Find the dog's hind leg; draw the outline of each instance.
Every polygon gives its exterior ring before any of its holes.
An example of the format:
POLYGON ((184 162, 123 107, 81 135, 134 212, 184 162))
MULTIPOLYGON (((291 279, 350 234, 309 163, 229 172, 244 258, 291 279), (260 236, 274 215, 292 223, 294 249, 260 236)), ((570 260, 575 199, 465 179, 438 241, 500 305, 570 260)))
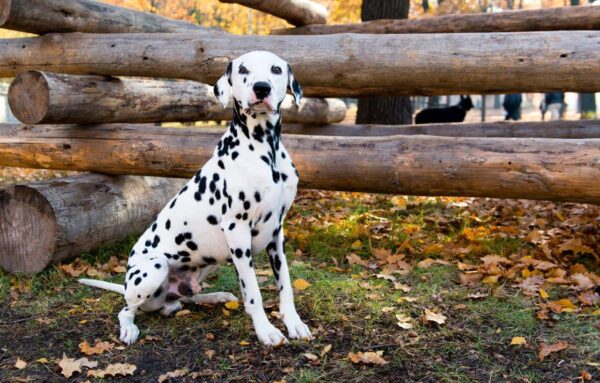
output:
POLYGON ((283 228, 280 227, 277 234, 271 243, 267 247, 267 252, 274 276, 277 282, 279 293, 279 306, 283 321, 287 328, 289 337, 293 339, 313 339, 308 327, 301 319, 297 313, 294 302, 293 292, 290 280, 289 272, 286 257, 284 251, 283 236, 283 228))
POLYGON ((261 294, 253 265, 251 249, 251 235, 250 230, 247 225, 237 224, 233 230, 229 230, 228 227, 234 221, 222 223, 227 241, 239 279, 241 292, 244 299, 244 303, 245 311, 251 316, 255 330, 260 341, 266 345, 276 346, 287 341, 284 335, 268 319, 263 307, 261 294))
POLYGON ((220 303, 224 303, 238 300, 236 296, 228 292, 213 292, 211 293, 197 294, 191 297, 182 297, 181 302, 188 303, 205 304, 212 305, 220 303))

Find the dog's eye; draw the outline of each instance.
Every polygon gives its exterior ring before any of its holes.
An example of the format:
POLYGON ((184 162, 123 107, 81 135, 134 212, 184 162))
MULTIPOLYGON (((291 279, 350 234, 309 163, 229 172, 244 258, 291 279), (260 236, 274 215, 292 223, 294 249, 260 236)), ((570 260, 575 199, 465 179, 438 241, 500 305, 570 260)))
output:
POLYGON ((249 72, 245 66, 240 66, 239 69, 239 74, 249 74, 249 72))
POLYGON ((272 66, 271 68, 271 72, 274 74, 278 75, 282 74, 282 69, 278 66, 272 66))

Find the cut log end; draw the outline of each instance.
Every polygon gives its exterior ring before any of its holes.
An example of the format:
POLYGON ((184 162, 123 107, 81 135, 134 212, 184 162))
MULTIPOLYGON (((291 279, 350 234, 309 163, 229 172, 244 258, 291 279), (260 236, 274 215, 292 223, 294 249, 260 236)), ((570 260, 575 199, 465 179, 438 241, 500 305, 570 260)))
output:
POLYGON ((23 185, 16 185, 0 191, 0 243, 0 266, 7 271, 13 273, 23 273, 32 274, 43 270, 51 260, 55 249, 55 238, 57 234, 57 226, 52 207, 44 197, 36 190, 23 185))
POLYGON ((11 4, 11 0, 0 0, 0 27, 1 27, 5 24, 8 19, 10 14, 11 4))
POLYGON ((9 105, 12 112, 19 121, 28 124, 33 124, 40 123, 44 118, 48 112, 49 98, 49 85, 47 80, 43 73, 38 71, 28 71, 17 76, 9 88, 8 97, 9 105))

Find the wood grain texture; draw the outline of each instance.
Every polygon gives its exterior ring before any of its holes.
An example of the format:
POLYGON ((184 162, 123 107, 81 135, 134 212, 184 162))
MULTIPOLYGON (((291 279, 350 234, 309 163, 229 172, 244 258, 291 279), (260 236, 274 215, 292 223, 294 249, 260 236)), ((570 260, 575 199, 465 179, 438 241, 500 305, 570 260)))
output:
POLYGON ((52 34, 33 38, 0 40, 0 77, 12 77, 26 70, 39 70, 72 74, 95 74, 189 79, 212 84, 224 73, 229 60, 251 50, 262 49, 273 51, 290 63, 300 84, 307 88, 316 87, 325 97, 334 89, 354 95, 373 93, 407 95, 533 92, 560 91, 595 92, 600 88, 600 31, 563 31, 553 32, 387 35, 344 34, 324 36, 231 36, 219 35, 208 38, 196 34, 52 34))
MULTIPOLYGON (((600 177, 600 139, 485 138, 424 136, 342 137, 283 135, 283 141, 299 170, 301 187, 321 189, 422 195, 477 196, 484 197, 513 198, 600 203, 600 189, 597 182, 600 177)), ((210 157, 221 134, 217 132, 204 132, 200 129, 165 128, 124 124, 89 126, 42 125, 0 125, 0 165, 91 171, 112 174, 129 174, 188 177, 195 173, 210 157)))
POLYGON ((85 0, 0 0, 0 27, 35 34, 43 34, 57 32, 123 33, 136 32, 152 33, 157 32, 205 32, 212 31, 207 28, 185 22, 170 19, 154 14, 132 10, 95 1, 85 0))
POLYGON ((328 12, 326 8, 322 5, 309 0, 218 0, 223 3, 235 3, 267 13, 283 19, 296 26, 315 24, 324 24, 327 22, 328 12))
MULTIPOLYGON (((233 112, 231 108, 224 108, 214 95, 212 86, 192 81, 174 81, 120 78, 88 75, 67 75, 36 71, 28 71, 18 75, 10 86, 8 94, 9 104, 12 112, 21 122, 29 124, 78 124, 123 122, 128 123, 138 123, 172 121, 189 121, 228 120, 232 118, 233 112)), ((281 106, 284 121, 296 123, 325 124, 342 121, 346 115, 345 103, 337 99, 324 99, 304 98, 298 107, 292 101, 292 97, 288 95, 281 106)))
POLYGON ((458 33, 503 32, 547 31, 568 30, 600 30, 600 7, 579 7, 565 7, 545 9, 513 11, 506 11, 495 13, 463 14, 447 15, 405 20, 396 20, 388 19, 349 24, 327 25, 311 25, 295 28, 273 30, 271 34, 282 35, 315 35, 345 33, 380 34, 425 33, 458 33))
POLYGON ((117 241, 129 235, 141 233, 151 222, 172 196, 176 194, 184 184, 185 180, 153 177, 113 176, 94 174, 85 174, 68 177, 12 186, 0 191, 0 266, 9 272, 31 274, 43 270, 48 264, 57 262, 70 258, 99 245, 117 241))
POLYGON ((546 138, 573 139, 600 138, 600 120, 580 120, 570 121, 561 120, 557 121, 523 122, 506 122, 462 123, 407 125, 359 125, 333 124, 321 126, 293 124, 283 126, 284 133, 295 134, 335 136, 365 136, 416 135, 428 135, 452 137, 483 137, 546 138))

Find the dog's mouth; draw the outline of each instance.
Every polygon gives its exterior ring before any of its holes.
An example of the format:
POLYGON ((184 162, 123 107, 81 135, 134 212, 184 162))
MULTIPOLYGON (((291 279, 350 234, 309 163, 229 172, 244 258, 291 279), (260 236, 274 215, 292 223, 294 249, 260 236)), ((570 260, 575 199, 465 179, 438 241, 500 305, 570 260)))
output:
POLYGON ((271 103, 268 99, 262 99, 249 104, 248 109, 249 111, 268 112, 273 112, 275 109, 271 103))

